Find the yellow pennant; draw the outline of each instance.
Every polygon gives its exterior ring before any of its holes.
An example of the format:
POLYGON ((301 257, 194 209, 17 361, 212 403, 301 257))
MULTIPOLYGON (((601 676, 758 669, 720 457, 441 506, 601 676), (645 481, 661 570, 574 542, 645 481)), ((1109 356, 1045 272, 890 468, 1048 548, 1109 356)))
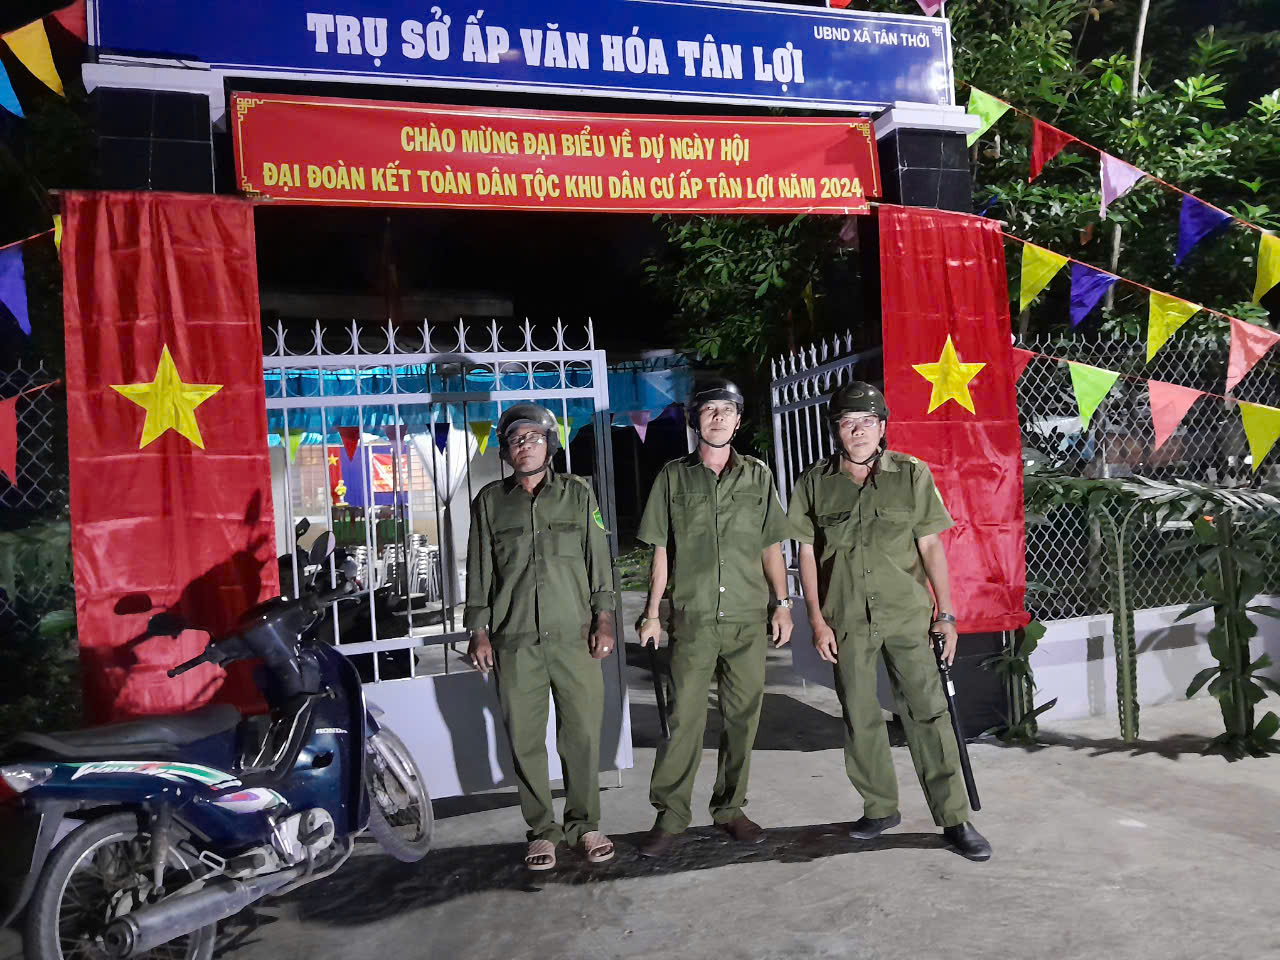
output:
POLYGON ((54 64, 47 34, 42 20, 37 20, 1 37, 20 62, 38 79, 60 96, 65 96, 63 86, 54 64))
POLYGON ((489 441, 490 435, 493 425, 491 421, 472 421, 469 425, 471 431, 477 442, 479 455, 484 455, 489 441))
POLYGON ((1031 302, 1067 262, 1068 258, 1027 242, 1023 247, 1021 263, 1020 294, 1020 312, 1025 311, 1031 302))
POLYGON ((1260 239, 1257 260, 1257 273, 1252 302, 1259 303, 1262 297, 1280 281, 1280 236, 1264 233, 1260 239))
POLYGON ((60 253, 62 244, 63 234, 63 220, 60 214, 53 214, 54 230, 54 240, 56 248, 60 253))
POLYGON ((1252 460, 1252 470, 1256 472, 1280 436, 1280 409, 1241 401, 1239 405, 1242 423, 1249 444, 1252 460))
POLYGON ((1193 315, 1200 310, 1200 306, 1183 300, 1158 293, 1152 292, 1149 299, 1149 310, 1147 360, 1150 361, 1159 350, 1182 325, 1193 315))

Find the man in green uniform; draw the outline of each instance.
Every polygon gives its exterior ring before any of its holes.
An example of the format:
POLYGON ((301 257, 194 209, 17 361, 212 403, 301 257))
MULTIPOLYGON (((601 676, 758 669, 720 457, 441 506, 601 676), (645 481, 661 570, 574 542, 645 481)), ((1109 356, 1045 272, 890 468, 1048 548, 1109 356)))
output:
POLYGON ((467 601, 463 625, 472 632, 467 656, 482 673, 494 668, 518 783, 521 809, 529 828, 526 864, 533 871, 553 868, 559 842, 564 839, 592 863, 611 859, 614 844, 599 830, 598 769, 604 683, 599 662, 615 647, 613 569, 603 521, 590 485, 579 476, 554 474, 549 465, 558 445, 557 423, 548 409, 532 404, 517 404, 502 414, 497 427, 501 458, 513 467, 513 476, 486 485, 473 500, 467 562, 467 601), (566 797, 563 827, 555 821, 545 744, 549 695, 554 699, 557 722, 557 747, 562 763, 566 797))
POLYGON ((800 574, 816 649, 823 659, 833 664, 846 727, 845 758, 847 775, 864 800, 864 812, 849 834, 867 840, 900 823, 897 783, 876 691, 876 656, 884 657, 913 762, 934 820, 954 848, 973 861, 990 859, 991 847, 968 821, 970 814, 957 746, 929 637, 931 631, 945 637, 944 658, 951 663, 958 643, 945 553, 939 534, 953 525, 925 463, 882 447, 889 413, 883 395, 870 384, 854 382, 835 391, 827 413, 837 453, 813 466, 796 482, 788 512, 801 547, 800 574))
POLYGON ((759 843, 765 838, 762 829, 745 815, 749 763, 763 701, 767 638, 770 632, 777 647, 789 641, 792 625, 780 542, 789 534, 769 469, 759 460, 736 453, 729 445, 741 421, 743 398, 736 385, 719 379, 696 390, 688 409, 689 422, 700 438, 696 452, 667 464, 655 480, 637 536, 654 547, 646 612, 638 627, 642 645, 660 643, 659 606, 669 579, 672 585, 670 635, 673 694, 670 706, 670 740, 658 746, 649 799, 658 811, 657 822, 638 846, 642 856, 662 857, 691 822, 691 794, 702 748, 708 694, 713 676, 718 680, 718 701, 722 722, 717 777, 710 805, 713 821, 740 843, 759 843), (771 588, 776 601, 771 618, 767 615, 771 588))

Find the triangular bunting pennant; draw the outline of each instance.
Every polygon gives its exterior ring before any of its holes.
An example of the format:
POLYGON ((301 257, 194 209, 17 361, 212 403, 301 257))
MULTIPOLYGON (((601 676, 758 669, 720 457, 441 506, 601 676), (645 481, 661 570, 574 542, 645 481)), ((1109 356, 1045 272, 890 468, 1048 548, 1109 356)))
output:
POLYGON ((572 422, 572 418, 564 418, 556 417, 559 440, 562 447, 567 447, 570 434, 568 430, 572 422))
POLYGON ((1076 261, 1072 266, 1069 312, 1071 325, 1078 326, 1093 309, 1118 278, 1076 261))
POLYGON ((444 452, 448 443, 450 432, 450 424, 446 422, 433 424, 433 434, 436 447, 442 453, 444 452))
POLYGON ((1013 379, 1015 383, 1019 380, 1028 364, 1036 355, 1034 352, 1018 348, 1012 348, 1013 379))
POLYGON ((0 250, 0 304, 12 313, 22 331, 29 335, 31 331, 29 316, 22 246, 19 244, 0 250))
POLYGON ((1261 359, 1280 339, 1280 335, 1264 327, 1246 323, 1235 318, 1230 318, 1231 335, 1226 386, 1226 392, 1230 392, 1261 359))
POLYGON ((1082 431, 1088 428, 1092 417, 1100 403, 1106 396, 1118 378, 1119 373, 1075 362, 1068 361, 1072 383, 1081 416, 1082 431))
POLYGON ((490 421, 472 421, 469 425, 471 431, 476 440, 479 454, 484 456, 494 424, 490 421))
POLYGON ((1255 473, 1280 437, 1280 409, 1251 403, 1238 402, 1243 426, 1249 444, 1252 460, 1252 468, 1255 473))
POLYGON ((1022 250, 1019 307, 1020 312, 1025 310, 1032 301, 1067 262, 1068 258, 1033 244, 1025 243, 1022 250))
POLYGON ((1165 382, 1150 380, 1148 384, 1150 405, 1155 437, 1152 449, 1153 455, 1164 444, 1177 428, 1194 402, 1204 395, 1201 391, 1165 382))
POLYGON ((65 96, 63 86, 54 64, 47 34, 42 20, 37 20, 0 37, 8 46, 17 59, 38 79, 60 96, 65 96))
POLYGON ((20 118, 25 116, 2 62, 0 64, 0 107, 12 114, 20 118))
POLYGON ((1233 218, 1229 214, 1202 202, 1187 193, 1183 195, 1180 211, 1178 245, 1174 266, 1179 266, 1192 249, 1202 240, 1229 226, 1233 218))
POLYGON ((356 457, 360 441, 361 434, 359 426, 344 426, 335 428, 340 438, 348 460, 354 461, 356 457))
MULTIPOLYGON (((926 16, 933 16, 939 10, 942 4, 942 0, 917 0, 918 4, 926 16)), ((844 6, 848 6, 847 2, 844 6)))
POLYGON ((1033 118, 1033 139, 1028 182, 1034 181, 1039 175, 1045 164, 1051 160, 1069 143, 1078 139, 1062 131, 1033 118))
POLYGON ((1147 175, 1143 171, 1102 151, 1100 165, 1101 193, 1101 206, 1100 211, 1102 219, 1106 219, 1107 210, 1110 204, 1124 195, 1140 180, 1147 175))
POLYGON ((53 17, 67 30, 81 40, 87 43, 87 25, 85 0, 76 0, 72 4, 52 13, 53 17))
POLYGON ((56 249, 60 252, 62 244, 63 232, 63 222, 60 214, 53 214, 54 234, 54 240, 56 249))
POLYGON ((0 401, 0 477, 6 477, 11 485, 17 486, 16 456, 17 452, 16 413, 17 396, 0 401))
POLYGON ((628 414, 631 423, 639 437, 641 443, 645 442, 648 424, 650 420, 650 412, 646 410, 640 411, 633 411, 628 414))
POLYGON ((1149 298, 1149 313, 1147 347, 1147 361, 1149 362, 1174 333, 1193 315, 1201 309, 1199 305, 1152 291, 1149 298))
POLYGON ((1252 298, 1253 303, 1259 303, 1264 295, 1280 281, 1280 236, 1273 234, 1261 234, 1257 258, 1257 272, 1255 286, 1252 298))
POLYGON ((287 444, 288 450, 288 458, 290 462, 296 461, 297 452, 306 434, 306 430, 290 430, 288 434, 287 444))
POLYGON ((383 427, 383 432, 392 443, 401 443, 406 439, 407 433, 407 428, 402 425, 387 425, 383 427))
POLYGON ((975 87, 971 87, 971 92, 966 112, 979 118, 980 122, 979 129, 967 135, 967 144, 971 146, 1006 112, 1010 109, 1010 105, 995 98, 975 87))

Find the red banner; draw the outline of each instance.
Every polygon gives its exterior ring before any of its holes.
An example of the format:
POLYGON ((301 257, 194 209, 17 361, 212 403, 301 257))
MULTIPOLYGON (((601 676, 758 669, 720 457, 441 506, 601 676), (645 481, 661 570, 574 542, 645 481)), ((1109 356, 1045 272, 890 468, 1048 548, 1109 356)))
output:
POLYGON ((237 171, 241 190, 289 203, 612 212, 791 213, 866 213, 880 190, 875 138, 869 119, 640 116, 442 106, 297 96, 235 93, 231 98, 237 171))
POLYGON ((891 410, 888 445, 927 462, 956 526, 945 534, 954 604, 962 633, 1012 629, 1025 624, 1025 537, 1020 428, 1016 407, 1005 260, 999 225, 989 220, 933 210, 886 206, 879 209, 885 392, 891 410))
POLYGON ((224 688, 222 670, 207 665, 170 681, 164 671, 202 651, 208 634, 189 629, 176 639, 148 635, 148 620, 164 610, 209 633, 224 633, 247 607, 278 592, 268 451, 252 206, 237 198, 149 193, 70 193, 64 194, 63 269, 72 538, 79 640, 87 714, 94 721, 187 710, 215 697, 250 707, 258 699, 243 670, 224 688))

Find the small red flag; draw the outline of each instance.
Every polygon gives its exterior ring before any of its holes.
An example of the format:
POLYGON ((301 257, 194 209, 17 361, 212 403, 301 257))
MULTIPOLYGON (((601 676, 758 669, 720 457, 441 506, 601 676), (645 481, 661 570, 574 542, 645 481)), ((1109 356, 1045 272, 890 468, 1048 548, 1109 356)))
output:
POLYGON ((888 446, 926 461, 956 526, 944 534, 959 626, 963 632, 1008 630, 1025 625, 1025 537, 1020 429, 1016 405, 1007 278, 1000 226, 987 219, 919 208, 883 206, 879 212, 885 394, 891 411, 888 446))
POLYGON ((0 401, 0 477, 6 477, 11 485, 17 486, 16 456, 17 452, 16 409, 17 396, 0 401))
POLYGON ((1020 379, 1030 361, 1035 358, 1036 354, 1034 352, 1018 348, 1013 348, 1011 352, 1013 365, 1013 379, 1015 383, 1020 379))
POLYGON ((1039 175, 1045 164, 1051 160, 1069 143, 1078 139, 1073 136, 1033 118, 1033 137, 1028 182, 1034 181, 1039 175))
POLYGON ((76 1, 61 9, 55 11, 51 14, 63 27, 83 41, 87 42, 87 24, 85 0, 74 0, 76 1))
POLYGON ((63 195, 65 231, 62 250, 72 533, 78 626, 86 710, 93 721, 189 710, 215 697, 253 708, 259 702, 245 669, 224 686, 223 671, 207 665, 170 681, 164 671, 202 651, 209 635, 190 629, 175 639, 147 635, 148 619, 163 610, 215 635, 226 632, 247 607, 278 592, 252 206, 236 198, 179 194, 70 192, 63 195))

